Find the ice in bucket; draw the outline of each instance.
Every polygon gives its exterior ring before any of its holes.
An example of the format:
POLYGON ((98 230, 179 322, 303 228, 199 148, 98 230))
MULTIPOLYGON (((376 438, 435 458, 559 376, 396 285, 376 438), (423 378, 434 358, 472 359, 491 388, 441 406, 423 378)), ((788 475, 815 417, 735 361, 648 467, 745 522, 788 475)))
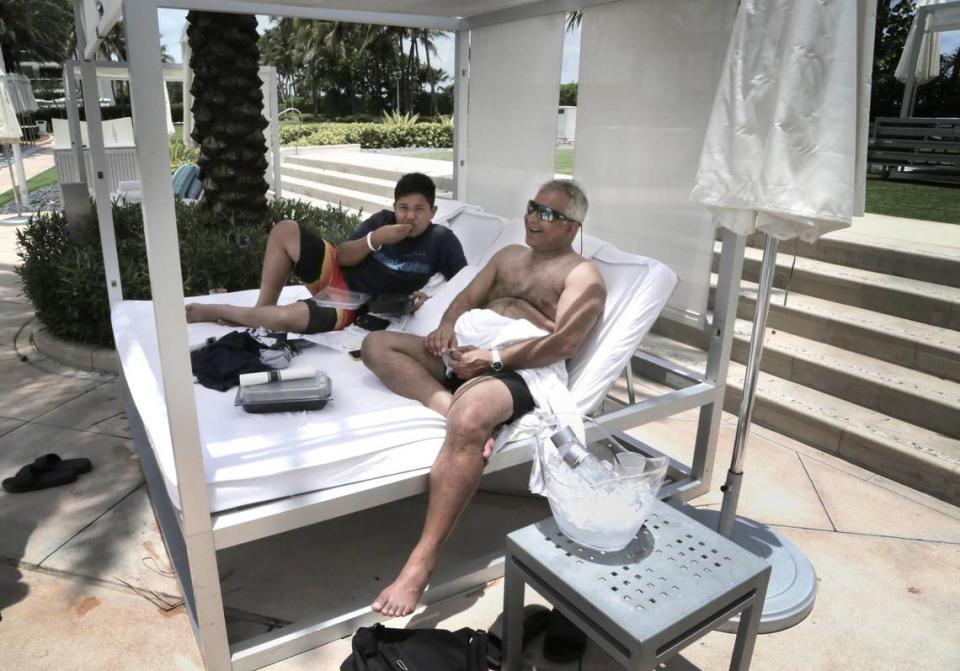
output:
POLYGON ((577 543, 601 551, 618 551, 627 546, 640 529, 658 492, 666 470, 666 458, 649 458, 627 450, 601 429, 602 438, 585 446, 572 428, 556 417, 547 417, 538 434, 538 450, 545 479, 547 497, 556 522, 562 532, 577 543))

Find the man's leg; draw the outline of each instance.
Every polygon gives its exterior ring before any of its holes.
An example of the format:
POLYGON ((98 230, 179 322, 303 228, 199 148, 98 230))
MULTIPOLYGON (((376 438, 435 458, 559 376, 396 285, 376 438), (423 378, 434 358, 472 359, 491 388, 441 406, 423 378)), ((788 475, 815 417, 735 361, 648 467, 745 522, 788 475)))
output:
POLYGON ((508 419, 513 411, 513 399, 504 382, 490 378, 482 378, 458 391, 448 412, 447 435, 429 476, 429 502, 422 534, 396 580, 379 595, 372 605, 373 610, 388 616, 403 616, 413 611, 436 565, 441 548, 479 484, 484 466, 482 453, 485 443, 495 427, 508 419))
POLYGON ((445 372, 443 362, 426 350, 423 338, 409 334, 387 331, 377 331, 366 336, 361 347, 364 364, 394 393, 416 400, 446 417, 454 395, 441 383, 445 372))

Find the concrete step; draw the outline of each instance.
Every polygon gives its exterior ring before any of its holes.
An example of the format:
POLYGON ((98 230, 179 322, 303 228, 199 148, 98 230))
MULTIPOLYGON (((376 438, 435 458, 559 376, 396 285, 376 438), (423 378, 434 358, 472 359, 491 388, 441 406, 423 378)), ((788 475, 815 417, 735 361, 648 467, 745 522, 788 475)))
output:
MULTIPOLYGON (((780 252, 844 266, 947 286, 960 287, 960 226, 941 223, 940 227, 945 237, 940 244, 901 240, 858 232, 857 228, 831 233, 821 238, 815 243, 808 243, 797 240, 786 241, 780 244, 780 252)), ((765 241, 763 235, 750 235, 747 240, 748 247, 762 249, 765 241)), ((910 225, 908 220, 900 220, 903 225, 910 225)), ((921 222, 930 226, 932 222, 921 222)))
POLYGON ((396 180, 383 179, 360 174, 343 172, 321 168, 310 165, 286 161, 280 166, 283 178, 292 177, 314 182, 324 185, 344 188, 389 199, 392 204, 396 180))
MULTIPOLYGON (((771 297, 768 327, 789 333, 942 378, 960 382, 960 332, 797 293, 791 292, 784 306, 784 291, 775 288, 771 297)), ((741 319, 753 320, 757 284, 742 280, 737 315, 741 319)), ((711 303, 715 292, 716 275, 711 277, 711 303)))
MULTIPOLYGON (((761 364, 762 370, 778 377, 831 395, 898 419, 927 428, 953 438, 960 438, 960 383, 954 382, 782 331, 768 328, 764 340, 764 350, 761 364)), ((706 332, 688 325, 662 319, 654 328, 658 334, 701 349, 707 346, 706 332)), ((735 323, 732 359, 741 364, 746 364, 753 323, 739 318, 735 323)))
MULTIPOLYGON (((789 279, 789 291, 803 294, 946 328, 960 330, 960 288, 844 266, 785 253, 778 253, 774 283, 778 288, 787 288, 789 279)), ((743 277, 754 283, 759 279, 763 253, 761 249, 747 248, 745 252, 743 277)), ((714 271, 719 263, 721 243, 717 242, 714 249, 714 271)))
MULTIPOLYGON (((761 372, 753 415, 754 422, 890 478, 954 504, 960 503, 960 441, 767 373, 761 372)), ((702 373, 705 368, 706 352, 653 333, 646 337, 641 349, 702 373)), ((743 386, 744 366, 731 360, 724 406, 728 412, 738 412, 743 386)), ((636 358, 633 366, 639 375, 654 375, 636 358)))
POLYGON ((355 210, 361 211, 365 217, 384 209, 392 209, 394 199, 377 196, 347 188, 325 185, 301 178, 284 176, 283 181, 284 196, 288 196, 292 193, 301 194, 317 200, 355 210))
POLYGON ((361 213, 355 209, 343 206, 335 202, 326 201, 293 191, 283 190, 282 197, 289 199, 298 200, 308 204, 319 209, 325 209, 328 207, 338 207, 350 213, 360 215, 361 213))
POLYGON ((421 172, 432 177, 439 191, 449 191, 453 190, 452 165, 449 161, 441 161, 412 157, 362 152, 327 152, 316 155, 285 155, 282 160, 287 163, 386 180, 395 183, 402 175, 412 172, 421 172))

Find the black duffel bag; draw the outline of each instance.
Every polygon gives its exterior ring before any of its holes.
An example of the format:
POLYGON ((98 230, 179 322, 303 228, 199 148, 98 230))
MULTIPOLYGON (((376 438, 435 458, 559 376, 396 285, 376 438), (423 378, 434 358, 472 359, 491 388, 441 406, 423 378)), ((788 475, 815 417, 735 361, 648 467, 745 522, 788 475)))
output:
POLYGON ((378 624, 371 627, 360 627, 352 638, 352 653, 340 666, 341 671, 486 671, 488 638, 486 632, 465 628, 454 632, 437 629, 395 629, 378 624))

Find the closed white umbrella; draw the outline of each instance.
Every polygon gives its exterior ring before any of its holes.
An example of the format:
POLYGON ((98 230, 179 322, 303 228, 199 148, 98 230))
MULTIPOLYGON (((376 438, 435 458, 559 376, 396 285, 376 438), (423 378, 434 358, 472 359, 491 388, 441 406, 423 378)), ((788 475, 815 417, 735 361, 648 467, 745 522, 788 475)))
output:
MULTIPOLYGON (((18 122, 7 76, 0 65, 0 146, 11 144, 14 148, 18 148, 22 138, 22 132, 18 122)), ((17 182, 14 176, 13 161, 17 160, 22 165, 22 161, 19 157, 19 152, 15 151, 13 159, 7 163, 10 172, 11 184, 14 195, 14 199, 18 206, 18 214, 22 214, 21 208, 21 200, 17 194, 17 182)), ((25 184, 22 184, 22 199, 26 201, 26 191, 25 184)), ((22 175, 22 167, 18 171, 22 175)), ((4 150, 4 158, 6 158, 6 151, 4 150)))
MULTIPOLYGON (((767 234, 754 321, 731 464, 723 490, 723 502, 717 523, 718 531, 769 561, 772 571, 759 632, 776 631, 800 622, 812 609, 816 592, 816 574, 806 557, 782 534, 736 515, 748 432, 750 427, 779 240, 798 238, 812 242, 826 232, 850 226, 854 207, 858 112, 858 3, 847 0, 796 2, 792 0, 742 0, 708 125, 692 199, 705 205, 713 214, 717 224, 744 235, 758 231, 767 234)), ((705 520, 713 511, 692 510, 691 514, 705 520)))
MULTIPOLYGON (((918 11, 914 18, 895 72, 895 77, 898 81, 906 83, 909 79, 910 63, 915 41, 920 40, 918 55, 914 71, 914 80, 917 85, 924 84, 937 77, 940 72, 940 62, 939 33, 929 32, 925 24, 921 30, 920 21, 925 19, 925 13, 918 11)), ((933 5, 941 4, 946 0, 919 0, 916 8, 933 5)))

